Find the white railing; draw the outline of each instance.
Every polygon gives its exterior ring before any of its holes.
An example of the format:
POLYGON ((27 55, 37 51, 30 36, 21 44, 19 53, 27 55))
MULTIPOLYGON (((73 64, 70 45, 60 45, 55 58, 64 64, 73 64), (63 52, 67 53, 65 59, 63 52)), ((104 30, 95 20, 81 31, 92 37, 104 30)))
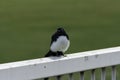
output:
POLYGON ((83 52, 71 54, 67 55, 67 57, 52 57, 36 59, 23 61, 7 63, 3 64, 0 64, 0 80, 31 80, 41 78, 49 77, 53 76, 57 76, 57 80, 60 80, 61 76, 59 75, 68 74, 69 74, 69 80, 73 80, 73 78, 72 76, 74 72, 79 72, 80 74, 80 79, 77 80, 84 80, 84 72, 87 70, 91 70, 91 80, 95 80, 95 71, 97 68, 101 68, 101 80, 106 80, 106 67, 107 67, 111 66, 112 68, 111 75, 112 73, 111 80, 116 80, 116 66, 120 64, 120 47, 113 47, 115 48, 111 48, 96 50, 83 52))

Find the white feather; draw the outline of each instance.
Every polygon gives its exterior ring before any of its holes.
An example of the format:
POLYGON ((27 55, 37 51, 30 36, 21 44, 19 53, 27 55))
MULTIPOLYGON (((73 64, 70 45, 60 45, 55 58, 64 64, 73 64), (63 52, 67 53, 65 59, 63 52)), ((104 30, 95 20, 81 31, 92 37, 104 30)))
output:
POLYGON ((55 52, 59 51, 64 52, 68 49, 70 45, 70 41, 68 40, 66 36, 62 36, 58 37, 57 41, 53 42, 50 48, 53 52, 55 52))

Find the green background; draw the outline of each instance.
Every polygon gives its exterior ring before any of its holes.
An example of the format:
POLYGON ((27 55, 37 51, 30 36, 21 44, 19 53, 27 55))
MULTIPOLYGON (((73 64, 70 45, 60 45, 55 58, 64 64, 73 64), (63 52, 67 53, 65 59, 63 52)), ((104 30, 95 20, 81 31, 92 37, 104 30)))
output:
MULTIPOLYGON (((71 43, 71 45, 69 49, 66 53, 67 54, 84 51, 98 49, 111 47, 118 46, 120 45, 120 4, 119 6, 120 1, 118 0, 66 0, 0 0, 0 63, 3 63, 17 61, 31 59, 39 58, 44 57, 44 55, 48 52, 50 45, 51 35, 55 32, 58 27, 59 26, 63 26, 66 31, 69 35, 71 43)), ((119 73, 120 75, 120 70, 119 73)))

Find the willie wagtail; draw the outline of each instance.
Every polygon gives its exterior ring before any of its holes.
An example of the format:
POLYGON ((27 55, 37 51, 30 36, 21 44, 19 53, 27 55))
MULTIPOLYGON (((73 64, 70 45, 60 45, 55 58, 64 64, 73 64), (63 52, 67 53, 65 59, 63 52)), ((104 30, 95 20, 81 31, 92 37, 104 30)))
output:
POLYGON ((64 56, 64 52, 68 50, 66 49, 68 49, 70 44, 69 37, 63 28, 58 28, 56 32, 52 35, 51 40, 50 48, 49 52, 45 55, 45 57, 54 56, 64 56))
MULTIPOLYGON (((68 49, 70 44, 69 37, 63 28, 58 28, 56 32, 52 35, 51 40, 50 48, 49 52, 45 55, 45 57, 54 56, 64 56, 64 52, 68 50, 66 49, 68 49)), ((50 78, 44 78, 44 80, 48 80, 50 78)))

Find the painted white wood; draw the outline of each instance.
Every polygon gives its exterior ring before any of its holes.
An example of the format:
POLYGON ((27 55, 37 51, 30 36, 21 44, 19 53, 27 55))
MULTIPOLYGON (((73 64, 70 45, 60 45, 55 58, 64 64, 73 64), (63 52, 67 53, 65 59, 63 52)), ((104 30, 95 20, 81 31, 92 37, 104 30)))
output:
POLYGON ((83 52, 75 53, 67 55, 67 57, 52 57, 36 59, 23 61, 7 63, 3 64, 0 64, 0 79, 3 80, 29 80, 34 79, 47 77, 51 76, 55 76, 59 75, 72 73, 75 72, 81 72, 87 70, 99 68, 105 67, 109 66, 118 65, 120 64, 120 47, 113 47, 115 48, 111 48, 96 50, 83 52))
POLYGON ((61 80, 61 76, 56 76, 56 78, 57 80, 61 80))
POLYGON ((73 77, 73 73, 70 73, 69 76, 69 80, 74 80, 73 77))
POLYGON ((112 66, 112 80, 116 80, 116 66, 112 66))
POLYGON ((106 68, 105 67, 101 69, 101 80, 106 80, 106 68))
POLYGON ((95 75, 95 70, 94 68, 91 72, 91 80, 96 80, 95 75))
POLYGON ((80 80, 84 80, 84 72, 80 72, 80 80))

